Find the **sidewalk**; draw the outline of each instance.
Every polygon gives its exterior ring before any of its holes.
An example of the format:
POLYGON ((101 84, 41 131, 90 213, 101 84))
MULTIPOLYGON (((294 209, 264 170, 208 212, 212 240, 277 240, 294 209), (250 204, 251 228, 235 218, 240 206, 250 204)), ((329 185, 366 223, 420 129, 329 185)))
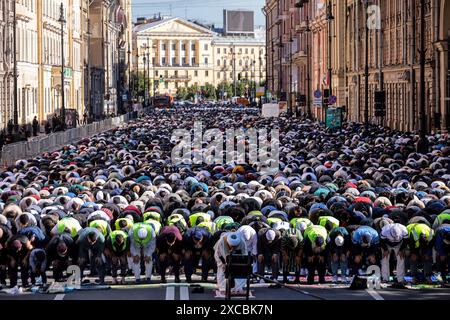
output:
MULTIPOLYGON (((34 137, 29 138, 28 141, 18 142, 6 145, 5 144, 0 152, 0 166, 7 166, 12 164, 19 159, 26 159, 37 156, 43 153, 57 150, 68 144, 74 143, 87 137, 112 129, 137 118, 137 114, 132 112, 115 118, 110 118, 97 122, 88 125, 82 126, 64 131, 56 132, 49 134, 44 133, 34 137)), ((149 110, 148 109, 143 111, 145 112, 149 110)))

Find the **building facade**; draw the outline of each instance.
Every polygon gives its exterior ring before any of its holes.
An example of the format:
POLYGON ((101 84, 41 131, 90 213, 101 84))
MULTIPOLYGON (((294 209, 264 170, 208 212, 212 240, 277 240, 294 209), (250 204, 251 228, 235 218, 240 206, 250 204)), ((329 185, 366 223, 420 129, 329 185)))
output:
POLYGON ((225 82, 229 83, 232 82, 243 81, 250 84, 254 83, 258 86, 264 83, 266 78, 265 53, 265 38, 260 36, 258 32, 254 38, 248 37, 226 36, 216 35, 213 39, 212 45, 214 52, 214 79, 213 83, 216 87, 225 82))
POLYGON ((91 2, 89 13, 89 20, 90 28, 88 57, 90 68, 90 82, 89 93, 85 93, 90 96, 90 108, 89 113, 95 116, 103 114, 116 114, 122 110, 129 97, 122 97, 128 93, 128 83, 126 75, 126 71, 128 68, 127 54, 129 46, 130 37, 129 30, 131 27, 131 19, 126 15, 131 13, 131 2, 128 0, 95 0, 91 2))
MULTIPOLYGON (((280 98, 282 92, 307 95, 305 110, 310 109, 315 118, 323 120, 325 115, 325 107, 314 106, 314 92, 320 90, 322 95, 326 89, 336 96, 338 106, 344 106, 347 120, 363 122, 365 118, 365 96, 369 99, 369 121, 386 125, 392 128, 406 131, 419 129, 419 77, 420 57, 418 50, 420 43, 420 0, 392 1, 372 1, 367 8, 364 1, 352 0, 345 1, 329 0, 267 0, 264 10, 267 22, 268 74, 268 88, 280 98), (375 91, 384 90, 386 94, 386 115, 383 119, 375 117, 374 102, 375 91), (368 28, 368 55, 367 64, 369 68, 368 93, 365 92, 366 40, 366 22, 376 27, 368 28), (291 37, 298 40, 298 46, 291 51, 291 37), (283 60, 293 62, 283 66, 283 60), (297 77, 297 84, 289 79, 297 77)), ((449 40, 449 0, 425 0, 425 43, 426 51, 425 88, 427 131, 448 131, 450 121, 448 44, 449 40)))
POLYGON ((13 117, 13 95, 12 97, 13 89, 13 76, 14 72, 12 44, 13 40, 13 1, 0 1, 0 130, 6 127, 8 120, 13 117))
MULTIPOLYGON (((122 101, 127 101, 128 85, 128 76, 129 62, 127 58, 128 48, 131 48, 131 0, 47 0, 43 1, 31 0, 16 0, 16 26, 17 41, 16 45, 17 69, 17 108, 19 125, 31 123, 35 115, 41 124, 60 112, 62 105, 61 89, 65 94, 65 109, 75 109, 80 117, 92 108, 96 114, 109 113, 117 113, 123 105, 122 101), (61 36, 60 7, 62 2, 64 9, 64 23, 62 27, 64 42, 62 47, 61 36), (64 86, 61 81, 62 48, 64 50, 64 86)), ((13 55, 14 51, 12 1, 2 1, 0 5, 0 14, 2 18, 0 24, 0 106, 0 128, 6 127, 7 121, 14 118, 13 55)))
POLYGON ((133 69, 141 74, 145 71, 149 79, 148 83, 152 83, 156 80, 164 80, 156 83, 154 88, 149 84, 148 94, 176 94, 180 87, 212 85, 216 87, 225 81, 230 82, 247 79, 251 81, 263 82, 265 78, 265 39, 260 37, 238 37, 224 36, 210 29, 192 22, 176 17, 162 17, 137 25, 134 29, 134 36, 133 55, 135 59, 133 69), (236 65, 232 62, 236 60, 236 65))
POLYGON ((214 76, 213 71, 213 52, 212 43, 215 32, 181 18, 162 18, 150 23, 139 25, 134 28, 134 41, 133 54, 135 58, 135 70, 142 73, 145 71, 151 83, 160 79, 165 80, 155 84, 154 89, 150 84, 148 88, 148 94, 176 94, 179 87, 187 87, 195 84, 202 86, 213 83, 214 76))

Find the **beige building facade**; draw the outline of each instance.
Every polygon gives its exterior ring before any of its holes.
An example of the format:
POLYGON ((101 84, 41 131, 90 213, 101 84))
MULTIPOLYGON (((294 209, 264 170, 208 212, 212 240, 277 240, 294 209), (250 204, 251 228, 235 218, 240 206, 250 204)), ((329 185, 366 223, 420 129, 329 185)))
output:
POLYGON ((10 0, 0 1, 0 130, 6 127, 8 120, 12 118, 13 114, 13 71, 14 71, 12 46, 13 36, 13 1, 10 0))
POLYGON ((135 58, 133 70, 143 74, 144 69, 151 83, 155 80, 164 79, 164 81, 155 85, 154 90, 150 84, 148 90, 150 95, 154 94, 176 94, 179 87, 187 87, 194 84, 201 86, 213 83, 213 54, 212 41, 215 32, 180 18, 161 18, 163 19, 147 24, 139 25, 134 28, 133 54, 135 58))
MULTIPOLYGON (((337 99, 336 106, 345 106, 347 119, 351 121, 365 122, 365 97, 369 99, 368 113, 370 122, 383 124, 394 129, 409 131, 419 129, 420 68, 420 26, 421 0, 391 1, 378 0, 367 3, 361 0, 266 0, 264 11, 266 17, 268 57, 268 90, 280 97, 282 92, 307 95, 311 113, 316 119, 324 120, 326 106, 314 107, 313 102, 313 93, 317 90, 323 92, 330 89, 337 99), (385 118, 375 117, 375 92, 382 90, 386 93, 385 118), (367 64, 369 68, 368 91, 366 95, 365 86, 366 47, 368 51, 367 64), (292 90, 289 86, 293 84, 289 77, 299 80, 292 90), (368 32, 368 41, 366 45, 366 22, 371 25, 368 32), (291 67, 291 60, 295 67, 291 67)), ((426 61, 424 78, 425 86, 425 112, 427 131, 439 131, 448 132, 450 128, 450 78, 448 49, 450 41, 450 0, 426 0, 424 5, 425 13, 425 35, 426 61)))
POLYGON ((160 83, 156 83, 154 93, 151 84, 149 88, 149 94, 170 94, 175 95, 180 87, 188 87, 194 85, 202 86, 209 85, 217 86, 224 81, 231 82, 240 78, 250 80, 255 79, 261 83, 265 77, 265 40, 257 38, 225 37, 207 28, 181 18, 173 17, 169 18, 165 17, 149 23, 138 25, 134 28, 133 54, 134 60, 133 70, 141 74, 146 73, 152 84, 154 80, 164 79, 160 83), (237 62, 234 67, 233 57, 237 62))
MULTIPOLYGON (((65 109, 76 109, 80 117, 92 105, 97 114, 106 113, 117 113, 119 109, 129 99, 122 97, 128 93, 128 77, 129 63, 127 55, 132 35, 131 0, 16 0, 17 38, 16 48, 17 64, 17 104, 19 125, 31 123, 35 115, 41 124, 60 111, 62 104, 61 89, 61 38, 60 7, 62 2, 64 9, 64 67, 65 82, 63 88, 65 95, 65 109), (89 74, 94 81, 88 81, 89 74)), ((14 51, 12 1, 2 1, 0 7, 0 36, 2 40, 0 46, 0 128, 4 128, 9 120, 14 118, 13 57, 14 51)))
POLYGON ((217 36, 213 38, 214 60, 214 85, 217 86, 224 82, 244 81, 249 82, 254 82, 258 86, 265 82, 266 76, 265 53, 266 55, 265 37, 257 36, 254 38, 249 37, 217 36))

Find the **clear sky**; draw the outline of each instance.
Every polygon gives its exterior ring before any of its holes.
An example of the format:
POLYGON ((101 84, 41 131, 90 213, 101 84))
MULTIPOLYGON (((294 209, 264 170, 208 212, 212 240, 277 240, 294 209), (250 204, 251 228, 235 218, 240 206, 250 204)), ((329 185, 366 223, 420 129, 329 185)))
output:
POLYGON ((214 23, 218 27, 223 27, 223 9, 247 9, 255 12, 255 22, 256 26, 265 26, 265 18, 261 10, 265 4, 265 0, 132 0, 133 16, 133 22, 138 17, 151 17, 159 12, 163 15, 167 15, 178 16, 184 18, 197 20, 202 23, 214 23))

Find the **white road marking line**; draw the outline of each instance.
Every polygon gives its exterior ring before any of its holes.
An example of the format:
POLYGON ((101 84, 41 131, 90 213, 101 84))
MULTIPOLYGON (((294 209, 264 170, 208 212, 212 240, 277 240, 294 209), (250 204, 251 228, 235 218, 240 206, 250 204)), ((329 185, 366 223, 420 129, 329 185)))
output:
POLYGON ((65 295, 66 294, 57 294, 54 299, 55 300, 63 300, 65 295))
POLYGON ((368 294, 372 296, 375 300, 384 300, 384 299, 381 295, 376 292, 377 291, 366 289, 368 290, 366 290, 368 294))
POLYGON ((166 300, 175 300, 175 287, 167 287, 166 290, 166 300))
POLYGON ((184 286, 185 287, 180 287, 180 300, 190 300, 189 293, 189 288, 184 286))

